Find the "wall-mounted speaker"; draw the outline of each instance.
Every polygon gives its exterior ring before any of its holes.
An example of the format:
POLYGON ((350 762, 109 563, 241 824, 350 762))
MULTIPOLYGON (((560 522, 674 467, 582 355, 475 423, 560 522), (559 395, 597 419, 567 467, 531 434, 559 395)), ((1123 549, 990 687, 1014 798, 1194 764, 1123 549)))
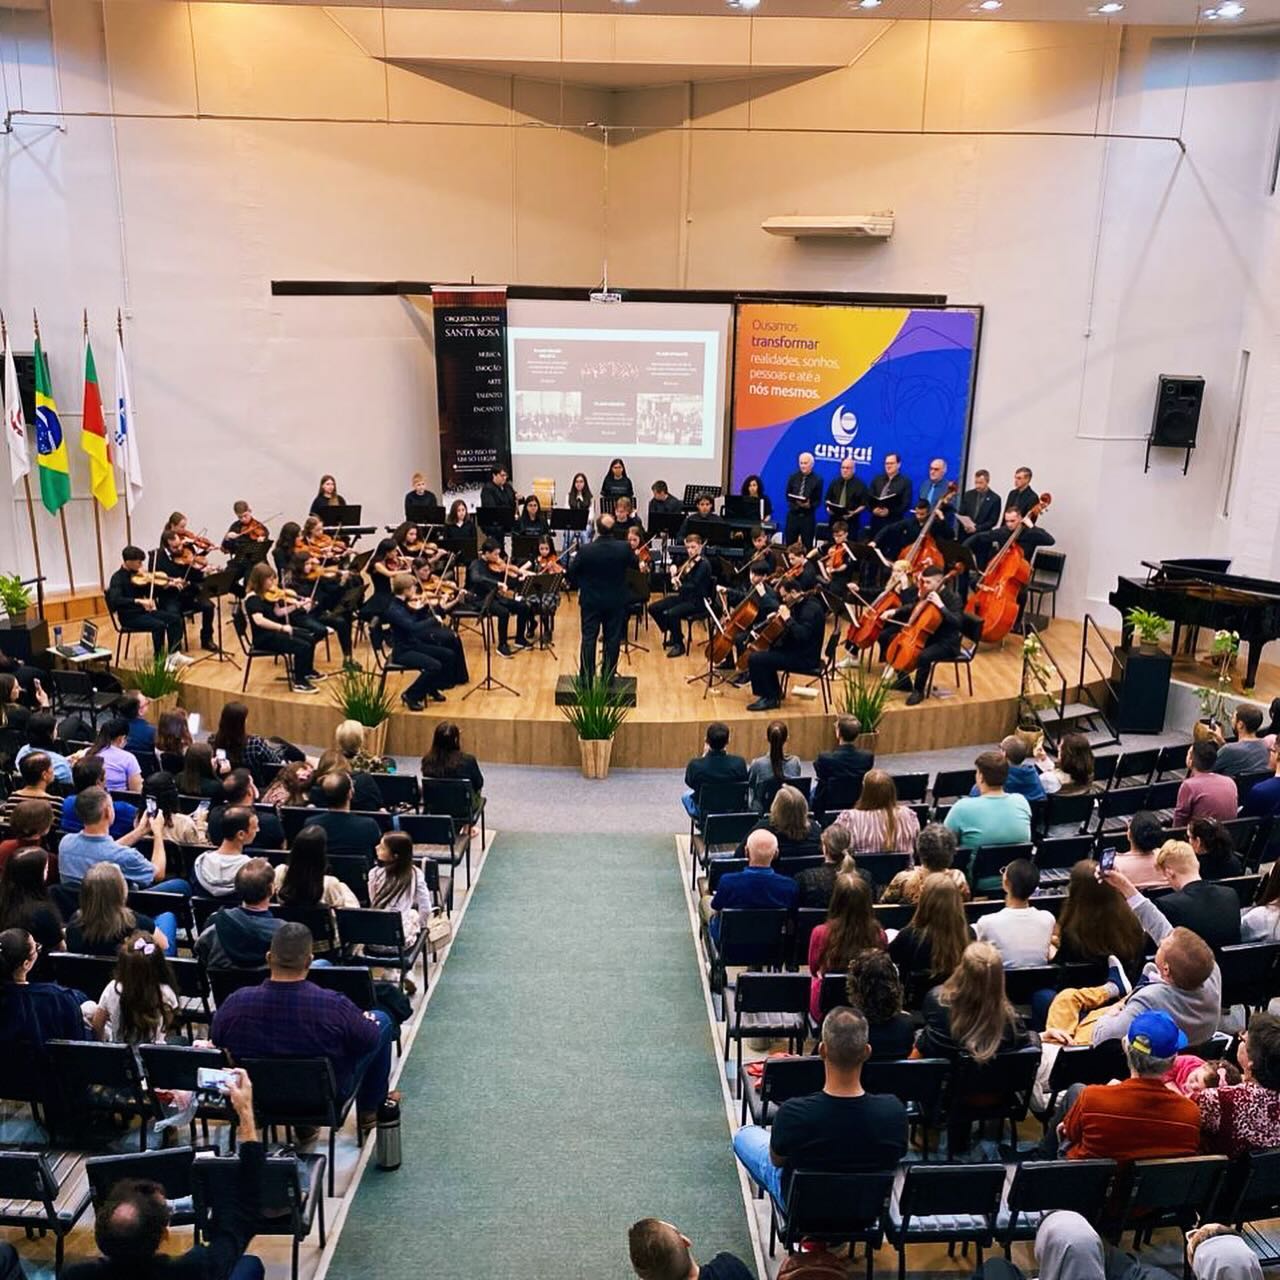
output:
POLYGON ((14 362, 21 402, 25 421, 33 431, 35 420, 35 371, 34 354, 14 354, 14 362))
POLYGON ((1203 377, 1189 376, 1160 375, 1150 438, 1150 445, 1188 449, 1195 447, 1205 384, 1203 377))

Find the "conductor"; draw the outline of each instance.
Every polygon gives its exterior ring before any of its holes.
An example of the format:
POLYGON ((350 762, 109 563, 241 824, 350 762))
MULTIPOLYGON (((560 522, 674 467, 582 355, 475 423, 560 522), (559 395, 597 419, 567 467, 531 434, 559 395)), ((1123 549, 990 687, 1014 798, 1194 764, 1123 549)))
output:
POLYGON ((566 571, 566 582, 578 590, 581 618, 580 674, 589 680, 595 676, 597 640, 603 630, 603 673, 609 679, 615 672, 627 622, 627 612, 631 597, 626 575, 628 570, 638 569, 638 561, 627 542, 614 537, 614 519, 606 515, 596 521, 596 537, 580 549, 566 571))

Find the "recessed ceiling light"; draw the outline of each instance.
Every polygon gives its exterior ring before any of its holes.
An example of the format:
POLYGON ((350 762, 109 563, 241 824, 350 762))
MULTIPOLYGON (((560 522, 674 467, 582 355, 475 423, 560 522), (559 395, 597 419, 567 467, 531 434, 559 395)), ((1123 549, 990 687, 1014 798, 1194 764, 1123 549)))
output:
POLYGON ((748 11, 756 9, 762 0, 728 0, 729 7, 748 11))
POLYGON ((880 6, 883 0, 859 0, 859 8, 870 9, 880 6))
POLYGON ((1224 18, 1233 18, 1241 16, 1245 11, 1245 5, 1237 0, 1227 0, 1217 6, 1217 16, 1224 18))
POLYGON ((1098 6, 1097 13, 1107 15, 1117 13, 1124 9, 1124 4, 1119 2, 1119 0, 1107 0, 1109 1, 1098 6))
POLYGON ((978 6, 979 9, 987 11, 994 11, 1002 8, 1003 0, 981 0, 978 6))

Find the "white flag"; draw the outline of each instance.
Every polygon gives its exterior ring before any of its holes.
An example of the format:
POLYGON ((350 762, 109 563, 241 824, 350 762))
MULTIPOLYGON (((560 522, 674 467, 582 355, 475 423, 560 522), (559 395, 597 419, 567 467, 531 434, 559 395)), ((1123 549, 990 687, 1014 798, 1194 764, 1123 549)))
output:
POLYGON ((116 355, 117 422, 115 437, 117 455, 125 480, 127 512, 132 515, 143 493, 143 481, 136 421, 134 416, 132 395, 128 378, 122 335, 118 331, 116 355))
POLYGON ((6 335, 4 354, 4 420, 12 478, 15 485, 30 473, 27 431, 12 351, 6 335))

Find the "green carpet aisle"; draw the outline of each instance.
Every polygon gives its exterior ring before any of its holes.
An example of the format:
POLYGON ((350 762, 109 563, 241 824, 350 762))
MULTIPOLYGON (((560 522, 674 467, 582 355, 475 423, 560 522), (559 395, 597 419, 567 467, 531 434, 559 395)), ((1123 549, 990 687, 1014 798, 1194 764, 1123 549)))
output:
POLYGON ((331 1280, 369 1276, 440 1280, 591 1280, 629 1276, 624 1232, 632 1220, 650 1214, 672 1220, 694 1239, 703 1260, 725 1248, 750 1261, 750 1243, 671 839, 503 834, 494 847, 400 1083, 405 1099, 404 1164, 393 1174, 368 1167, 329 1271, 331 1280))

